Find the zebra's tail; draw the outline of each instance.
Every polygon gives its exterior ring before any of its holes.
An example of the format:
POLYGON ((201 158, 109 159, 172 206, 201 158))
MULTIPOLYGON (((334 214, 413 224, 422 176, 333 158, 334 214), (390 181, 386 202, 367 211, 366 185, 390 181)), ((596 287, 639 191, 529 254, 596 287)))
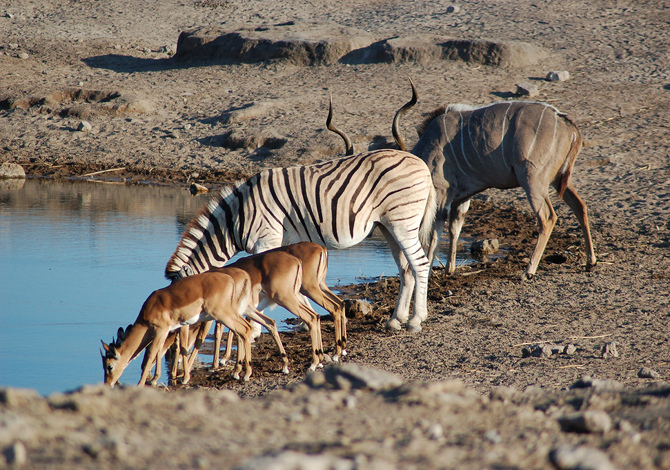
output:
POLYGON ((429 183, 430 190, 420 228, 419 236, 422 246, 426 252, 429 245, 437 210, 437 194, 434 186, 430 178, 429 183))

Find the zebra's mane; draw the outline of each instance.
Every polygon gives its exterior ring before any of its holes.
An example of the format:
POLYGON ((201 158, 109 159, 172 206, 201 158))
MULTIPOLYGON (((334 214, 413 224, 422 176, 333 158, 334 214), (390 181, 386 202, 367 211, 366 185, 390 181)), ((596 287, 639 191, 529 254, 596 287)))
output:
POLYGON ((228 199, 239 186, 246 181, 240 180, 232 184, 225 186, 216 193, 198 212, 195 216, 188 224, 183 232, 176 249, 166 265, 165 276, 169 278, 175 272, 169 268, 176 265, 179 266, 184 264, 189 255, 192 250, 189 246, 194 246, 201 234, 207 226, 210 218, 219 205, 228 199))

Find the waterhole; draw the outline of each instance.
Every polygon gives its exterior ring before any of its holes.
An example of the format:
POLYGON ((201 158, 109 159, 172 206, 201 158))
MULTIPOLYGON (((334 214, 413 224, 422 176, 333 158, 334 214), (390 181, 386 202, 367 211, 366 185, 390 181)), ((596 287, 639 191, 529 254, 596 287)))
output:
MULTIPOLYGON (((0 386, 33 388, 44 395, 102 381, 101 341, 110 342, 118 327, 133 323, 144 301, 152 291, 168 285, 163 275, 166 262, 173 252, 186 225, 208 199, 209 195, 191 196, 185 189, 159 186, 29 179, 0 182, 0 386)), ((383 238, 374 236, 350 249, 331 251, 327 283, 334 288, 372 278, 397 275, 397 269, 383 238)), ((139 380, 140 359, 132 362, 123 374, 122 382, 132 384, 139 380)), ((281 321, 292 315, 280 308, 268 312, 284 330, 292 327, 281 321)), ((463 258, 458 261, 463 263, 472 261, 463 258)))

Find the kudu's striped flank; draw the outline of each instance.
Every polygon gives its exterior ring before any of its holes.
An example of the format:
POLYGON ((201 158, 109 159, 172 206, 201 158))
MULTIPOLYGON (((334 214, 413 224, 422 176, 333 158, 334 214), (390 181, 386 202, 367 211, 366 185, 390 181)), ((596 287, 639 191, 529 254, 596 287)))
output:
POLYGON ((329 248, 345 248, 355 245, 367 237, 378 226, 388 242, 399 269, 401 284, 397 305, 387 327, 396 329, 409 320, 409 330, 418 331, 427 315, 427 282, 430 269, 419 238, 426 240, 431 228, 435 206, 435 194, 427 165, 414 155, 396 150, 379 150, 307 166, 265 170, 233 187, 224 188, 217 197, 209 202, 188 226, 166 268, 166 278, 175 279, 222 266, 237 252, 259 253, 270 249, 303 241, 312 241, 329 248), (415 284, 413 316, 409 319, 409 308, 415 284))
MULTIPOLYGON (((590 270, 596 262, 589 226, 586 206, 580 198, 570 180, 570 175, 577 156, 582 147, 582 138, 578 129, 568 117, 552 106, 538 102, 508 101, 478 107, 456 104, 440 108, 431 114, 418 129, 420 139, 411 151, 428 164, 437 193, 438 205, 427 256, 431 264, 446 220, 449 219, 450 255, 447 272, 453 273, 455 269, 457 243, 472 196, 488 188, 508 189, 521 186, 525 191, 540 226, 538 240, 523 278, 527 279, 534 275, 557 219, 548 192, 549 185, 553 186, 577 217, 585 239, 586 267, 590 270)), ((404 144, 397 130, 398 119, 416 100, 416 91, 412 85, 413 99, 399 110, 393 124, 393 132, 399 147, 404 150, 404 144)))

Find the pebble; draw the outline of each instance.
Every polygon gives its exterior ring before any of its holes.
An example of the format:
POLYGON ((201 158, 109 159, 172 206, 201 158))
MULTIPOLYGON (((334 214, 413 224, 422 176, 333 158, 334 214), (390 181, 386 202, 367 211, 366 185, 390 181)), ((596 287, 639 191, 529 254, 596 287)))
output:
POLYGON ((615 470, 614 466, 610 461, 606 454, 599 450, 587 447, 575 447, 567 445, 563 445, 552 450, 549 455, 551 462, 560 470, 573 470, 577 469, 584 470, 615 470))
POLYGON ((355 318, 364 317, 372 313, 372 305, 368 302, 363 300, 357 299, 345 299, 345 313, 347 318, 355 318))
POLYGON ((644 367, 639 370, 637 374, 639 378, 643 378, 660 379, 661 375, 656 371, 652 369, 645 367, 644 367))
POLYGON ((493 239, 477 240, 473 242, 470 248, 471 253, 482 255, 488 255, 493 254, 498 252, 500 244, 498 239, 495 238, 493 239))
POLYGON ((18 56, 19 58, 24 60, 29 58, 29 54, 25 52, 20 52, 18 56))
POLYGON ((92 125, 87 121, 81 121, 78 126, 77 129, 78 131, 85 132, 90 132, 92 129, 92 125))
POLYGON ((563 431, 567 432, 590 433, 605 433, 612 429, 612 420, 607 412, 598 410, 587 410, 587 411, 569 414, 558 418, 559 423, 563 431))
POLYGON ((612 357, 619 357, 619 354, 616 347, 617 343, 613 341, 613 342, 606 343, 602 348, 601 353, 602 351, 602 358, 605 359, 612 357))
POLYGON ((531 83, 527 82, 524 82, 516 84, 517 89, 515 94, 525 96, 534 97, 539 95, 539 90, 537 86, 531 83))
POLYGON ((565 81, 569 80, 570 76, 569 72, 567 71, 551 71, 547 74, 546 79, 548 81, 565 81))
POLYGON ((427 437, 432 440, 438 440, 442 438, 444 434, 444 430, 442 425, 440 423, 436 423, 428 427, 428 428, 426 432, 427 437))
POLYGON ((25 179, 26 175, 25 171, 21 165, 14 163, 5 162, 5 163, 0 164, 0 179, 11 179, 16 178, 25 179))

